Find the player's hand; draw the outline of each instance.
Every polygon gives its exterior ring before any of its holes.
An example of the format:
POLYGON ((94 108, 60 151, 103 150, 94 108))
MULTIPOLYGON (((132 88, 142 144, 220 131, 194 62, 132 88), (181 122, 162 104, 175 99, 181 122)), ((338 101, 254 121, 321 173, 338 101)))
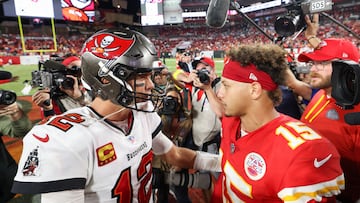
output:
POLYGON ((317 34, 319 27, 319 14, 313 14, 312 20, 309 15, 306 15, 305 17, 305 21, 307 25, 307 27, 305 31, 305 38, 307 39, 312 36, 317 36, 317 34))
POLYGON ((45 89, 39 90, 33 94, 32 99, 32 100, 37 106, 41 107, 45 110, 52 110, 53 108, 53 107, 50 96, 50 89, 46 88, 45 89))

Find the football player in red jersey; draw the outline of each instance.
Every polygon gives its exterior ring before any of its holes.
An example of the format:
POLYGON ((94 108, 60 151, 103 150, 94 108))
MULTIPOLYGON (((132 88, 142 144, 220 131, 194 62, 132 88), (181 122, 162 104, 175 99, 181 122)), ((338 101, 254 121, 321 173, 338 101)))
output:
POLYGON ((285 59, 286 51, 276 45, 258 45, 244 45, 230 50, 227 54, 228 59, 225 63, 222 75, 221 87, 217 95, 224 107, 224 115, 222 119, 222 136, 220 154, 222 158, 221 164, 222 172, 214 190, 212 202, 324 202, 335 201, 335 197, 344 186, 344 178, 340 163, 340 157, 335 147, 327 140, 303 123, 295 119, 277 112, 274 106, 281 102, 281 91, 278 86, 283 80, 284 73, 287 68, 287 63, 285 59))
POLYGON ((157 104, 152 101, 162 101, 162 95, 153 93, 154 85, 151 79, 152 71, 163 67, 157 56, 155 48, 148 38, 138 32, 126 29, 106 30, 97 32, 85 42, 81 59, 82 78, 95 94, 95 98, 90 105, 70 110, 62 114, 49 118, 33 128, 24 138, 22 155, 12 189, 13 193, 20 193, 41 194, 41 202, 45 203, 84 202, 132 203, 141 202, 152 202, 151 182, 152 176, 151 166, 153 153, 159 155, 169 163, 184 168, 191 168, 207 170, 217 167, 220 171, 219 156, 177 147, 161 132, 161 120, 156 111, 157 104))

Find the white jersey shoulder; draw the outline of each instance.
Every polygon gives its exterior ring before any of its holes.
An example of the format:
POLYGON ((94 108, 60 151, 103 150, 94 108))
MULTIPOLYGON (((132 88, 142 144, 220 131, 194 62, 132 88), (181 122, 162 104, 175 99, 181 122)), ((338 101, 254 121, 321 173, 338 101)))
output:
POLYGON ((85 202, 118 202, 121 198, 123 202, 149 202, 151 194, 150 187, 151 183, 152 139, 161 133, 161 120, 156 113, 148 113, 133 111, 133 120, 128 135, 118 126, 104 119, 89 107, 82 107, 54 117, 45 123, 36 126, 24 137, 24 147, 14 185, 15 191, 19 193, 37 193, 54 192, 77 189, 85 189, 85 202))

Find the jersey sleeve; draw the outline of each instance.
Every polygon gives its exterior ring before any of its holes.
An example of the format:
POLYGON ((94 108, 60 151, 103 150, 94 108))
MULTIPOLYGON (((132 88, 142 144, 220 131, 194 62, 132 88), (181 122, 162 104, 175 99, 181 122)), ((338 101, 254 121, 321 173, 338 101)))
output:
POLYGON ((18 166, 18 170, 14 182, 12 191, 15 193, 41 193, 54 192, 77 189, 85 189, 86 180, 90 173, 92 164, 88 162, 92 160, 90 151, 91 145, 90 139, 84 139, 84 129, 78 126, 74 126, 66 132, 59 126, 52 126, 49 123, 36 126, 23 138, 23 151, 18 166))
POLYGON ((306 149, 301 150, 295 158, 293 162, 288 169, 286 174, 283 178, 280 190, 278 193, 279 198, 286 202, 297 202, 322 201, 324 197, 332 197, 338 195, 341 189, 344 189, 344 178, 342 170, 340 166, 340 156, 333 145, 321 138, 317 144, 304 146, 306 149))

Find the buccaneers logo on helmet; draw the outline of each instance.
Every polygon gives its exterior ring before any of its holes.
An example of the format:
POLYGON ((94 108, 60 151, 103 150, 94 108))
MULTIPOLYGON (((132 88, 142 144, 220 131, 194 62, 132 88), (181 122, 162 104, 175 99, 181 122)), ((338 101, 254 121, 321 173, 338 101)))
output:
POLYGON ((107 33, 106 34, 102 33, 102 34, 95 35, 90 38, 89 39, 85 44, 82 51, 83 53, 88 51, 92 53, 96 56, 101 58, 110 60, 120 56, 127 52, 133 45, 135 41, 133 37, 128 39, 119 37, 115 35, 111 35, 107 33))

